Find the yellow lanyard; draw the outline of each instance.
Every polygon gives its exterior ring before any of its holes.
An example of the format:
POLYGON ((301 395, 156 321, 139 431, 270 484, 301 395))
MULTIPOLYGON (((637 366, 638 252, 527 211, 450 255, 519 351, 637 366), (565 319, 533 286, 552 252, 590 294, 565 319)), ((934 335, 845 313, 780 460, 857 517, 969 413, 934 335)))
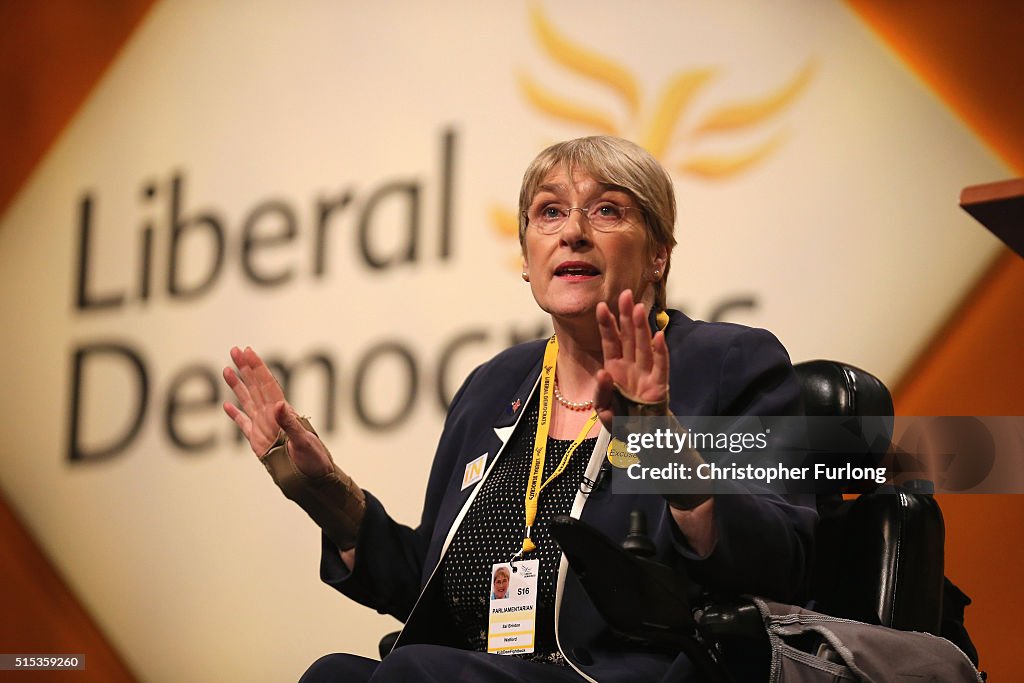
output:
POLYGON ((558 344, 557 338, 553 335, 547 343, 542 366, 540 402, 538 421, 532 460, 525 499, 525 533, 521 553, 526 553, 535 550, 536 546, 530 538, 531 528, 536 518, 540 493, 549 483, 562 474, 574 453, 598 420, 597 413, 593 412, 551 475, 542 482, 551 413, 558 344))

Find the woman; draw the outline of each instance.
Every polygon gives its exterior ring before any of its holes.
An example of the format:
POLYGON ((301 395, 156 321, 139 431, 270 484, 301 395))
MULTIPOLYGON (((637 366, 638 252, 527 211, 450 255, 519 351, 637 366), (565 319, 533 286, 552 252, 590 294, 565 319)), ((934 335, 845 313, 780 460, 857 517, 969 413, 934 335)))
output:
POLYGON ((508 595, 509 586, 511 577, 509 568, 505 566, 499 566, 494 570, 493 583, 493 587, 491 599, 505 599, 508 595))
POLYGON ((786 352, 769 332, 734 325, 702 323, 665 308, 665 285, 674 245, 675 199, 670 176, 646 151, 620 138, 594 137, 560 143, 543 151, 526 171, 520 195, 523 276, 539 306, 550 315, 555 337, 510 348, 474 371, 453 399, 433 463, 420 526, 414 530, 392 521, 372 494, 362 491, 334 464, 322 443, 287 403, 265 365, 251 349, 231 351, 238 372, 226 367, 225 376, 240 404, 224 406, 286 494, 301 505, 324 530, 321 578, 349 597, 407 622, 394 651, 380 663, 348 655, 330 655, 313 664, 304 680, 656 680, 681 680, 692 674, 687 658, 640 648, 615 639, 565 565, 547 527, 555 514, 571 513, 620 541, 626 534, 630 510, 645 511, 659 561, 685 565, 690 578, 710 590, 792 599, 802 584, 816 517, 813 509, 772 495, 663 498, 649 495, 612 495, 608 486, 591 486, 603 473, 613 415, 786 415, 800 411, 799 389, 786 352), (495 613, 488 599, 493 566, 513 561, 536 569, 535 631, 525 654, 499 657, 493 631, 495 613), (481 481, 467 481, 468 465, 484 453, 487 469, 481 481))

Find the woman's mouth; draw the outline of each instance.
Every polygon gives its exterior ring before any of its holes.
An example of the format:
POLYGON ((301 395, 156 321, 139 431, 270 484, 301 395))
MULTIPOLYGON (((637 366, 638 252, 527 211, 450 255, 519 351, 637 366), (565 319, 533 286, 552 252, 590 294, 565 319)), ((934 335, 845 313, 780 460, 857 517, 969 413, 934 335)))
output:
POLYGON ((555 277, 565 279, 572 280, 585 279, 600 276, 600 270, 591 264, 586 262, 574 261, 561 263, 557 266, 554 272, 555 277))

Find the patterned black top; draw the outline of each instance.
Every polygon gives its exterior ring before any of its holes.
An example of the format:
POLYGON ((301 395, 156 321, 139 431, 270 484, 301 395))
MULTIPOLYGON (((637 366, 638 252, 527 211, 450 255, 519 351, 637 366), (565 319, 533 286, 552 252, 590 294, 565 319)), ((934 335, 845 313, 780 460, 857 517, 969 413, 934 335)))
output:
MULTIPOLYGON (((456 625, 465 635, 468 649, 486 652, 492 565, 506 562, 521 548, 525 526, 524 500, 538 422, 539 402, 535 396, 500 459, 482 485, 454 536, 445 557, 443 571, 444 596, 456 625)), ((582 481, 597 438, 588 438, 581 443, 564 471, 541 492, 535 523, 531 531, 531 538, 538 547, 524 559, 539 559, 538 595, 534 654, 524 657, 560 663, 554 631, 554 610, 557 575, 561 552, 550 533, 549 522, 557 514, 568 514, 582 481)), ((573 441, 548 438, 542 482, 552 473, 573 441)))

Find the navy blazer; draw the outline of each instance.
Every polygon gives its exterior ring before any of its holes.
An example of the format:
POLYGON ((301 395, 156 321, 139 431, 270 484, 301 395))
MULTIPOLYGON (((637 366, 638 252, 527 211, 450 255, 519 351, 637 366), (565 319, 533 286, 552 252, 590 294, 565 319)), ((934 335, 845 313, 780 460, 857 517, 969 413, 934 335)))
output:
MULTIPOLYGON (((320 578, 352 599, 406 622, 396 647, 415 642, 465 647, 450 622, 442 594, 439 564, 457 525, 483 480, 462 489, 466 465, 485 453, 488 473, 536 390, 546 339, 513 346, 473 371, 452 400, 431 470, 420 525, 414 529, 393 521, 376 498, 367 492, 367 508, 357 543, 356 563, 351 573, 341 561, 336 547, 324 536, 320 578)), ((571 513, 618 541, 626 537, 630 510, 644 509, 657 550, 655 559, 671 564, 683 563, 691 579, 710 591, 763 595, 780 601, 794 600, 803 586, 811 555, 816 515, 813 498, 796 500, 775 495, 717 495, 715 502, 716 546, 707 557, 699 557, 688 548, 661 496, 613 494, 604 486, 586 496, 581 491, 571 513)), ((670 407, 675 415, 794 415, 802 413, 799 386, 786 350, 770 332, 733 324, 696 322, 673 310, 665 333, 670 355, 670 407)), ((587 679, 605 681, 684 679, 690 671, 686 657, 647 651, 608 636, 608 629, 562 558, 556 593, 556 637, 563 656, 587 679)), ((603 464, 608 435, 603 428, 586 474, 593 480, 603 464)))

